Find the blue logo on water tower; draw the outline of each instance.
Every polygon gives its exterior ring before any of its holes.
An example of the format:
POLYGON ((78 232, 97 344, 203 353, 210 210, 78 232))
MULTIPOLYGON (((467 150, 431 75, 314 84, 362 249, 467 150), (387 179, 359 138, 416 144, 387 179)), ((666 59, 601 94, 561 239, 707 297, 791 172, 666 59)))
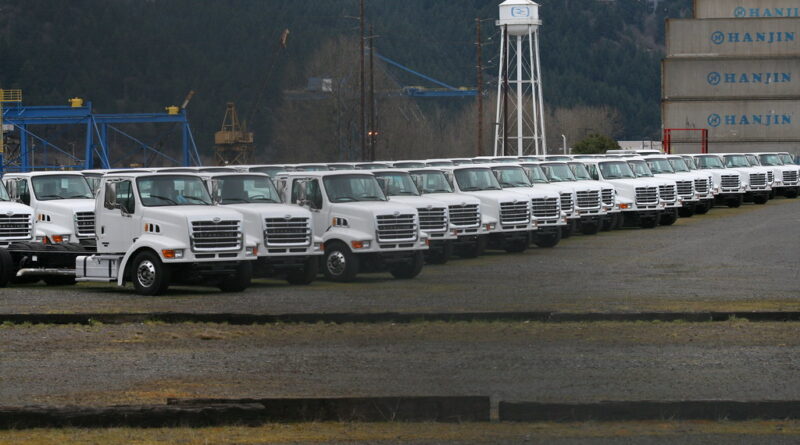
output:
POLYGON ((717 72, 710 72, 707 77, 707 80, 710 85, 714 86, 719 85, 720 81, 721 82, 722 78, 721 74, 717 72))
POLYGON ((512 7, 511 9, 511 13, 512 17, 519 17, 523 18, 530 17, 530 8, 528 7, 512 7))
POLYGON ((719 114, 712 114, 708 117, 707 121, 710 127, 714 128, 718 127, 721 123, 721 118, 719 114))

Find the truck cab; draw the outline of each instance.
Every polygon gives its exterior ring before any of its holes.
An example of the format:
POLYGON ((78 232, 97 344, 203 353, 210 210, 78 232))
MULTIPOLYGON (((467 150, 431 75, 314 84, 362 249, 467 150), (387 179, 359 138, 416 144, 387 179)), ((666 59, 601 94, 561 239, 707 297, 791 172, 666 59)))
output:
POLYGON ((693 162, 681 156, 675 155, 666 155, 665 157, 676 174, 683 174, 692 175, 693 180, 694 196, 696 200, 694 208, 694 212, 698 214, 704 214, 708 212, 713 205, 714 200, 713 189, 713 176, 706 172, 701 172, 695 168, 693 162))
POLYGON ((770 177, 772 173, 770 169, 751 165, 750 161, 745 154, 736 153, 730 154, 722 154, 721 156, 727 168, 739 172, 742 176, 742 182, 744 185, 745 193, 743 198, 745 202, 753 202, 756 204, 765 204, 769 199, 771 192, 771 188, 770 177))
POLYGON ((791 157, 786 153, 784 157, 781 153, 772 152, 774 153, 755 153, 748 156, 757 156, 760 165, 771 168, 773 172, 775 180, 773 187, 774 193, 783 195, 788 198, 796 198, 800 189, 800 183, 797 178, 800 177, 800 170, 797 165, 791 162, 791 157))
POLYGON ((488 236, 487 248, 500 249, 515 253, 525 251, 530 244, 531 216, 531 202, 527 195, 509 190, 504 190, 497 180, 490 166, 477 164, 459 166, 441 167, 455 192, 472 196, 480 200, 482 216, 488 236))
POLYGON ((643 228, 653 228, 657 226, 665 207, 659 196, 659 186, 663 185, 662 181, 645 178, 638 178, 624 159, 588 159, 583 162, 593 179, 610 183, 614 186, 617 193, 616 198, 623 216, 625 225, 637 225, 643 228))
POLYGON ((269 176, 261 173, 214 173, 212 174, 201 174, 214 202, 222 207, 235 210, 244 216, 244 231, 251 243, 259 246, 257 260, 254 264, 254 276, 283 276, 291 284, 310 284, 317 276, 319 259, 322 254, 322 239, 314 235, 311 212, 307 209, 284 203, 269 176))
POLYGON ((616 202, 616 190, 612 184, 601 181, 597 181, 593 180, 585 165, 578 161, 572 160, 567 163, 576 180, 573 184, 587 184, 599 186, 601 191, 601 195, 602 209, 604 214, 601 218, 602 223, 601 230, 608 231, 619 227, 622 218, 621 211, 616 202))
POLYGON ((598 233, 602 223, 602 218, 605 213, 602 202, 602 187, 588 182, 578 182, 568 163, 564 161, 544 161, 540 165, 551 183, 564 184, 572 187, 575 191, 573 206, 574 211, 571 226, 567 230, 567 237, 576 229, 580 229, 582 233, 590 235, 598 233))
POLYGON ((671 158, 665 155, 657 155, 653 156, 645 156, 644 160, 655 177, 670 180, 675 182, 678 199, 682 202, 682 206, 677 210, 680 217, 690 217, 694 215, 699 207, 702 205, 700 191, 708 194, 708 188, 706 185, 708 178, 700 174, 690 172, 680 157, 673 156, 671 158), (677 172, 676 167, 683 170, 677 172))
POLYGON ((418 276, 424 266, 424 251, 428 249, 429 237, 419 228, 419 216, 416 208, 387 198, 374 175, 370 172, 361 170, 343 171, 291 172, 280 174, 275 183, 284 200, 308 209, 311 213, 314 226, 314 233, 319 233, 324 244, 324 254, 321 265, 325 276, 332 281, 346 282, 354 280, 359 272, 381 271, 388 270, 395 278, 408 279, 418 276))
POLYGON ((649 167, 646 161, 638 157, 634 158, 629 158, 628 162, 632 170, 638 178, 650 178, 656 180, 661 180, 658 191, 660 200, 664 206, 664 210, 661 215, 659 222, 662 225, 673 225, 678 218, 680 209, 682 208, 683 200, 678 196, 676 178, 668 175, 664 176, 656 176, 649 167))
POLYGON ((745 190, 745 185, 743 179, 743 174, 734 170, 728 169, 720 156, 715 154, 700 154, 691 156, 697 169, 702 172, 711 174, 713 181, 713 192, 715 196, 715 203, 723 203, 732 209, 741 206, 745 190))
POLYGON ((69 243, 93 246, 95 242, 95 209, 94 196, 84 176, 78 172, 29 172, 8 174, 3 177, 3 181, 11 197, 16 201, 31 207, 34 215, 34 240, 46 243, 63 244, 69 243))
POLYGON ((421 194, 413 178, 407 171, 396 169, 388 170, 372 170, 386 196, 392 201, 412 206, 418 210, 420 230, 428 234, 430 241, 429 250, 425 253, 427 262, 435 264, 443 264, 447 262, 454 249, 453 243, 458 237, 450 230, 448 206, 445 202, 421 194))
POLYGON ((31 207, 13 201, 7 192, 2 182, 0 182, 0 248, 6 247, 10 242, 25 241, 30 241, 33 237, 33 211, 31 207))
POLYGON ((561 241, 561 227, 567 224, 566 216, 562 211, 559 191, 547 186, 535 186, 530 180, 528 174, 524 168, 518 164, 504 163, 492 165, 492 170, 503 189, 525 194, 531 203, 531 239, 533 243, 541 247, 554 247, 561 241))

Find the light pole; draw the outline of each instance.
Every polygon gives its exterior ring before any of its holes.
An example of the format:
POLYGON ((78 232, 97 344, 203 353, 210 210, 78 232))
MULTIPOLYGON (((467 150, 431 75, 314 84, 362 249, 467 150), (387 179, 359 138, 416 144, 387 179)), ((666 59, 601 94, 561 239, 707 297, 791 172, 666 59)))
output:
POLYGON ((562 134, 563 152, 564 155, 567 155, 567 145, 566 136, 563 134, 562 134))

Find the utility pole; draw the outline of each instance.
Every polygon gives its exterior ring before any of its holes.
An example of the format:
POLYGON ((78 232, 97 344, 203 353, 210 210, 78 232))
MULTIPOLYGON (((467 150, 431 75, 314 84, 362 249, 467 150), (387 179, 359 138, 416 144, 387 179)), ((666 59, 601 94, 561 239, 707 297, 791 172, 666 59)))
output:
POLYGON ((361 137, 361 158, 365 161, 369 158, 366 147, 366 140, 365 103, 365 60, 364 53, 365 49, 364 45, 365 35, 365 25, 364 0, 360 0, 360 128, 359 132, 361 137))
MULTIPOLYGON (((502 67, 503 73, 502 79, 503 85, 503 125, 502 148, 502 152, 501 156, 506 156, 507 152, 508 126, 508 92, 509 88, 508 69, 507 63, 502 67)), ((504 25, 503 40, 502 44, 503 46, 504 60, 508 60, 509 52, 509 40, 507 28, 507 25, 504 25)))
POLYGON ((480 18, 476 18, 476 34, 477 68, 477 115, 477 135, 476 156, 482 156, 483 128, 483 97, 482 93, 483 89, 482 70, 482 52, 481 29, 481 22, 480 18))
POLYGON ((374 38, 374 30, 373 25, 370 25, 369 32, 370 43, 369 44, 370 55, 369 60, 370 83, 369 98, 370 109, 369 111, 370 115, 369 122, 369 135, 370 161, 376 161, 376 138, 377 134, 375 126, 375 114, 374 81, 374 44, 372 39, 374 38))

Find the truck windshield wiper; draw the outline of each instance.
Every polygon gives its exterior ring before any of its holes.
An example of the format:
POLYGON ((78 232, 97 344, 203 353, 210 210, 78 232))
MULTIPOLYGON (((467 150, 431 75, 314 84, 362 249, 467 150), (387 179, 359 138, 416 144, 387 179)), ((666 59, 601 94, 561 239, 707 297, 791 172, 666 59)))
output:
POLYGON ((88 199, 92 199, 92 198, 82 194, 78 195, 72 195, 63 199, 72 199, 81 198, 88 199))
POLYGON ((62 199, 66 199, 65 197, 58 195, 42 195, 41 198, 47 198, 62 199))
POLYGON ((335 202, 350 202, 357 201, 356 198, 348 196, 340 196, 342 197, 338 197, 333 200, 335 202))
POLYGON ((245 203, 250 202, 246 199, 242 198, 226 198, 221 200, 224 202, 241 202, 245 203))
POLYGON ((461 189, 463 191, 479 191, 482 190, 478 187, 466 187, 461 189))
POLYGON ((379 196, 361 196, 360 199, 367 200, 381 200, 379 196))
POLYGON ((200 198, 190 196, 182 195, 183 198, 186 199, 198 201, 204 204, 208 204, 206 201, 200 198))
POLYGON ((151 198, 154 198, 163 200, 171 203, 175 205, 178 205, 178 203, 170 198, 158 195, 150 195, 151 198))

